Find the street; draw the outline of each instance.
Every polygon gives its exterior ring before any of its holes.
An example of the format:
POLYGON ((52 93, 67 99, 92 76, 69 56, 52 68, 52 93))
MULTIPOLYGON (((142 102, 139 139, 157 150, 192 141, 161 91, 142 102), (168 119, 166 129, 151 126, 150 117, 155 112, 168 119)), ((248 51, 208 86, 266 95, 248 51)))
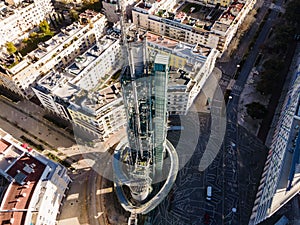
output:
MULTIPOLYGON (((16 138, 22 141, 27 142, 22 140, 21 136, 25 136, 33 142, 44 146, 44 149, 56 149, 59 147, 70 147, 75 144, 76 144, 74 138, 65 131, 65 130, 58 128, 42 117, 46 113, 42 108, 37 106, 29 101, 23 100, 17 103, 12 102, 0 95, 0 104, 1 112, 0 119, 2 122, 1 128, 12 134, 16 138)), ((35 148, 37 146, 31 146, 35 148)))

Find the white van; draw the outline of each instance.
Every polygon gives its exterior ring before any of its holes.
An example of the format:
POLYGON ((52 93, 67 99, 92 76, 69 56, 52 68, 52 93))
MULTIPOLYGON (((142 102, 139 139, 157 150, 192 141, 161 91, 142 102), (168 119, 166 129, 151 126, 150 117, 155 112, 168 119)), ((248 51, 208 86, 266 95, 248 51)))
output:
POLYGON ((207 194, 206 198, 207 200, 211 200, 212 194, 212 187, 211 186, 207 186, 207 194))

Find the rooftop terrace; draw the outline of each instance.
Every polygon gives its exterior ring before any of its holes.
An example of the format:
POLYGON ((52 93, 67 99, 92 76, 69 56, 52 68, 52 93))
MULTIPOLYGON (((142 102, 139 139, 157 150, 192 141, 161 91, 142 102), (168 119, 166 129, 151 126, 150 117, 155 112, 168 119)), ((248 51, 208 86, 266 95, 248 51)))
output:
POLYGON ((216 29, 220 28, 222 31, 226 30, 229 26, 221 26, 221 24, 230 25, 241 10, 245 4, 245 0, 239 0, 232 3, 228 8, 224 8, 218 5, 213 6, 203 5, 200 3, 198 4, 185 1, 179 5, 177 4, 172 8, 164 7, 160 7, 160 0, 153 4, 145 2, 140 2, 135 5, 134 10, 138 11, 143 13, 153 15, 149 18, 156 19, 155 16, 177 23, 184 25, 191 26, 195 30, 200 32, 203 31, 210 31, 214 24, 218 22, 219 25, 214 27, 216 29))
POLYGON ((233 2, 225 11, 222 15, 220 19, 219 20, 220 22, 225 24, 230 25, 235 18, 241 10, 245 4, 237 2, 233 2))
POLYGON ((185 2, 176 12, 175 19, 180 19, 182 23, 190 25, 194 25, 208 29, 221 15, 224 11, 225 10, 218 7, 210 7, 203 5, 193 3, 185 2))

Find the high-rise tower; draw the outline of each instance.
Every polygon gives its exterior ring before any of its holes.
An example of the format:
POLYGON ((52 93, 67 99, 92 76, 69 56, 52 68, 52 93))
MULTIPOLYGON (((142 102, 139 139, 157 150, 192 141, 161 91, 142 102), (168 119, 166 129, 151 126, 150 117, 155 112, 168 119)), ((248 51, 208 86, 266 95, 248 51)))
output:
POLYGON ((169 55, 158 54, 154 57, 154 61, 148 61, 147 53, 144 41, 140 40, 136 42, 127 43, 128 62, 128 66, 124 67, 121 80, 123 97, 127 119, 127 140, 122 141, 115 152, 113 167, 114 165, 115 181, 117 194, 122 205, 126 210, 136 214, 141 213, 146 214, 157 206, 167 195, 175 181, 178 170, 178 156, 172 144, 166 140, 167 130, 167 90, 169 63, 169 55), (152 190, 151 184, 163 180, 162 174, 164 166, 164 159, 170 160, 170 165, 163 174, 168 174, 162 188, 151 194, 151 200, 149 194, 152 190), (129 187, 130 193, 126 192, 125 186, 129 187))
POLYGON ((138 42, 134 43, 129 43, 130 47, 128 52, 129 62, 129 66, 124 68, 122 76, 122 86, 123 96, 127 118, 128 150, 128 159, 131 165, 134 167, 129 175, 133 183, 129 184, 134 198, 141 200, 145 199, 147 195, 147 190, 139 191, 141 196, 138 197, 136 189, 149 189, 149 184, 155 176, 156 180, 161 176, 163 164, 163 156, 165 152, 167 125, 167 111, 166 106, 169 57, 164 55, 157 55, 154 62, 148 62, 144 44, 143 42, 138 42), (135 183, 139 180, 138 184, 135 183))

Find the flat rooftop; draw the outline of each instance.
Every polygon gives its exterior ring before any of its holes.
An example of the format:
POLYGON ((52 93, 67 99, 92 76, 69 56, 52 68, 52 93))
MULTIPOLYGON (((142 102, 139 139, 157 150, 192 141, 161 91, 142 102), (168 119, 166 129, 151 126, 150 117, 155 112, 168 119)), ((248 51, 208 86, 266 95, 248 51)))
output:
POLYGON ((191 79, 186 75, 188 75, 185 71, 181 70, 177 70, 179 71, 171 71, 169 72, 168 89, 172 90, 171 89, 176 87, 177 86, 181 86, 185 88, 191 79))
POLYGON ((19 1, 21 2, 17 5, 4 5, 5 1, 0 1, 0 22, 5 19, 9 17, 14 14, 15 14, 15 11, 19 10, 26 7, 34 2, 33 0, 22 0, 24 1, 19 1))
POLYGON ((57 96, 63 98, 71 98, 77 91, 78 93, 78 88, 75 87, 69 83, 73 78, 74 80, 74 75, 73 77, 68 74, 64 73, 61 73, 57 71, 51 71, 47 74, 44 77, 38 81, 36 88, 43 91, 44 92, 48 93, 52 93, 57 96))
POLYGON ((225 10, 221 8, 216 6, 217 7, 209 7, 204 5, 186 2, 177 10, 177 11, 175 15, 175 19, 180 19, 182 23, 193 26, 194 25, 195 25, 204 29, 209 29, 210 26, 217 20, 218 20, 221 15, 224 11, 225 10))
POLYGON ((107 35, 102 38, 101 38, 97 44, 93 46, 81 55, 75 58, 73 63, 68 67, 67 66, 66 71, 70 74, 77 76, 84 72, 89 66, 92 62, 96 60, 100 55, 110 47, 113 43, 117 41, 117 39, 109 35, 107 35))
POLYGON ((84 69, 92 62, 97 58, 95 55, 91 54, 88 52, 87 52, 82 55, 76 57, 74 61, 76 61, 70 65, 67 69, 68 72, 77 76, 80 72, 84 69))
POLYGON ((203 46, 204 45, 194 44, 194 45, 182 42, 163 36, 159 35, 149 32, 147 32, 146 35, 148 44, 149 43, 163 49, 165 52, 169 52, 173 54, 183 56, 183 55, 188 57, 193 61, 204 62, 211 51, 211 48, 203 46))
MULTIPOLYGON (((71 37, 82 29, 84 26, 77 22, 76 22, 63 29, 62 28, 61 32, 52 37, 51 39, 45 42, 39 44, 37 49, 28 54, 30 57, 31 58, 35 60, 38 60, 42 58, 54 49, 64 43, 65 43, 69 38, 71 42, 71 37)), ((64 46, 67 47, 67 45, 64 46)))
MULTIPOLYGON (((193 3, 185 1, 179 5, 175 4, 173 8, 164 9, 165 7, 159 8, 158 3, 162 1, 158 1, 154 4, 146 2, 141 1, 135 5, 134 10, 142 13, 156 16, 160 18, 167 19, 166 23, 172 24, 176 27, 176 24, 182 24, 181 28, 188 29, 198 32, 212 31, 210 29, 220 30, 223 32, 225 32, 245 5, 245 0, 238 0, 233 2, 226 8, 222 7, 217 4, 214 6, 210 6, 199 3, 193 3)), ((149 18, 151 19, 158 20, 153 16, 149 18)))
MULTIPOLYGON (((121 97, 120 93, 121 85, 119 82, 111 86, 101 90, 101 91, 90 92, 88 93, 85 91, 81 91, 80 93, 73 97, 72 101, 77 105, 82 107, 83 108, 88 108, 92 110, 94 112, 106 105, 121 97)), ((72 104, 70 107, 73 108, 72 104)))
MULTIPOLYGON (((7 189, 8 193, 5 193, 5 196, 1 204, 1 209, 10 210, 14 208, 19 209, 24 209, 28 208, 30 201, 36 186, 40 178, 43 173, 46 166, 36 159, 29 154, 26 153, 17 161, 15 163, 7 172, 15 181, 11 183, 9 188, 7 189)), ((0 213, 0 224, 14 224, 19 225, 24 224, 27 212, 11 212, 7 213, 0 213)))

